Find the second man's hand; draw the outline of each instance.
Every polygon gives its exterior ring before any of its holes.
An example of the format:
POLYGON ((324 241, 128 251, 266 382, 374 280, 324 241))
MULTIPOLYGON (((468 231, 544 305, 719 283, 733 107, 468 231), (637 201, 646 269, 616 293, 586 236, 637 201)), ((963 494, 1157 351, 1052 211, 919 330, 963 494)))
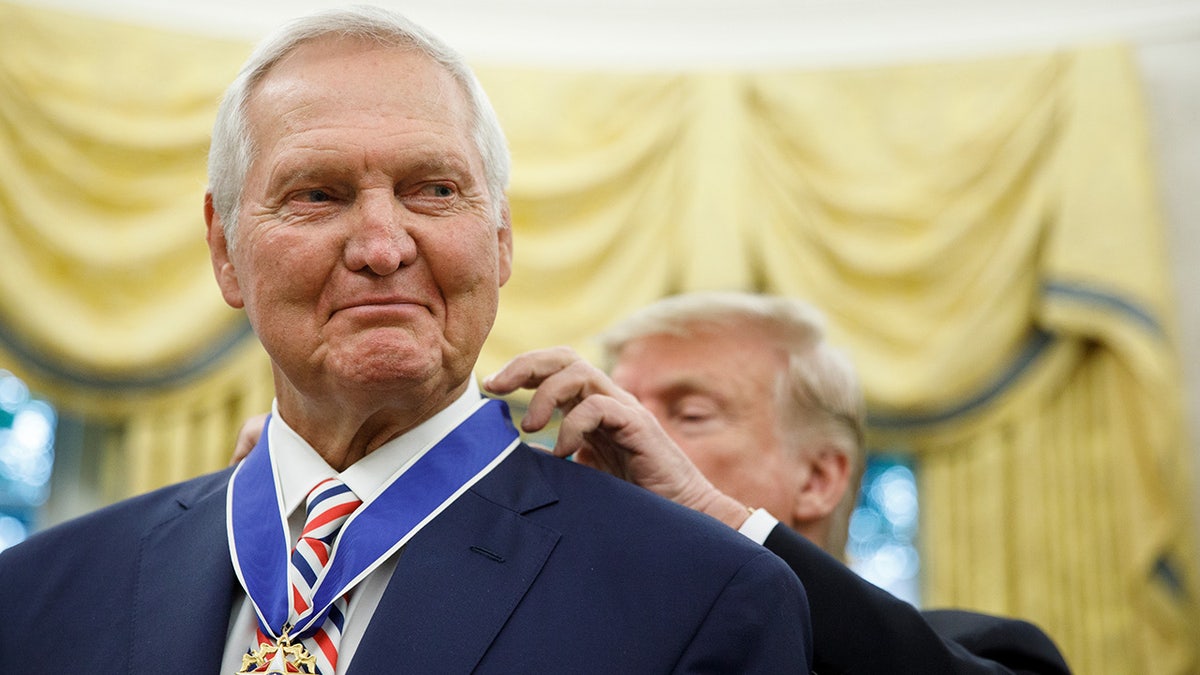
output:
POLYGON ((553 453, 561 458, 573 455, 576 461, 629 481, 684 506, 709 514, 736 529, 747 519, 748 513, 746 506, 717 490, 670 437, 653 415, 631 394, 617 386, 604 372, 589 363, 571 348, 558 347, 527 352, 515 358, 483 382, 483 390, 502 397, 519 389, 533 390, 528 409, 521 423, 522 431, 533 432, 546 428, 557 408, 563 415, 553 453))

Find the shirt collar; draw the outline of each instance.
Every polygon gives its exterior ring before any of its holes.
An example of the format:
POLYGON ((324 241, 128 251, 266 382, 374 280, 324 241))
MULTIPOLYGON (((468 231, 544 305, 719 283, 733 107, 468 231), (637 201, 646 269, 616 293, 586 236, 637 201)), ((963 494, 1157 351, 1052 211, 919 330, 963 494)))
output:
POLYGON ((481 395, 476 381, 472 375, 463 394, 448 406, 409 431, 387 442, 340 473, 331 468, 318 453, 278 415, 277 401, 272 404, 272 417, 267 429, 268 441, 274 455, 285 514, 291 514, 302 505, 310 488, 325 478, 336 477, 346 484, 360 499, 368 500, 391 478, 401 472, 414 456, 449 432, 470 415, 477 405, 481 395))

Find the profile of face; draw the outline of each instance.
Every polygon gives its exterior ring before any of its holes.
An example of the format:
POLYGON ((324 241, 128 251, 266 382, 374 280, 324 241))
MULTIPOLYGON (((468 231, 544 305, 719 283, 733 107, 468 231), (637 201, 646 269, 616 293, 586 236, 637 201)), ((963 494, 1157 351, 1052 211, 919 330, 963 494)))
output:
POLYGON ((630 340, 621 350, 610 374, 614 382, 634 395, 654 415, 666 431, 715 487, 745 504, 763 508, 788 523, 794 520, 806 468, 785 446, 782 438, 776 384, 787 365, 787 355, 754 329, 713 331, 687 337, 665 334, 651 335, 630 340))
POLYGON ((276 369, 276 393, 282 410, 299 397, 405 394, 431 400, 447 399, 462 391, 496 315, 499 291, 511 272, 511 235, 506 223, 496 223, 494 201, 505 197, 488 193, 482 159, 473 141, 467 95, 447 71, 424 54, 355 40, 322 38, 305 43, 276 64, 252 92, 247 118, 256 151, 245 180, 235 246, 231 251, 209 206, 209 236, 218 282, 228 304, 245 310, 276 369))

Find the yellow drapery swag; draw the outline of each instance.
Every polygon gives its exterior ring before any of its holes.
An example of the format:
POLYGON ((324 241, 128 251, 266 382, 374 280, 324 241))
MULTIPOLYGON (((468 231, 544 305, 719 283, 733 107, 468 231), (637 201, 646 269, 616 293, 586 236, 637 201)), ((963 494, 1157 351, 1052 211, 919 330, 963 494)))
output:
POLYGON ((216 289, 204 241, 202 203, 206 181, 205 161, 216 103, 248 52, 249 45, 182 35, 0 3, 0 266, 0 367, 12 370, 62 409, 113 423, 123 431, 110 449, 108 496, 115 499, 226 464, 231 441, 243 417, 270 406, 271 379, 266 357, 253 341, 242 314, 227 308, 216 289))
MULTIPOLYGON (((517 260, 478 371, 489 374, 521 350, 567 343, 594 357, 590 336, 627 311, 674 292, 718 288, 759 290, 805 297, 826 310, 833 339, 854 353, 869 399, 873 442, 917 453, 922 493, 922 542, 927 604, 971 607, 1031 619, 1051 633, 1078 673, 1197 673, 1196 564, 1171 299, 1138 82, 1127 47, 1105 46, 1052 53, 879 68, 734 72, 613 73, 479 67, 509 137, 515 164, 510 190, 517 260)), ((223 305, 209 269, 200 209, 208 134, 217 100, 250 46, 0 4, 0 361, 61 407, 118 424, 125 431, 110 453, 115 498, 223 466, 240 419, 270 405, 270 370, 243 317, 223 305)))

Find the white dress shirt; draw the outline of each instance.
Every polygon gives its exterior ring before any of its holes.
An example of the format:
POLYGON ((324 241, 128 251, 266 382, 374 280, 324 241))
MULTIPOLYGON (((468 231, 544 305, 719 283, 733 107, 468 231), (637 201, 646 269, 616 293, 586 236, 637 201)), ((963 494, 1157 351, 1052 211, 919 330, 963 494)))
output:
MULTIPOLYGON (((470 377, 467 391, 449 406, 408 432, 386 443, 340 473, 328 465, 315 450, 281 419, 275 402, 272 407, 273 415, 267 431, 269 444, 274 455, 284 508, 289 514, 289 543, 294 545, 303 527, 305 516, 304 504, 308 491, 318 482, 328 477, 337 477, 366 503, 394 476, 402 473, 416 456, 470 416, 481 398, 475 379, 470 377)), ((350 599, 343 633, 338 651, 336 675, 345 674, 394 570, 402 548, 373 571, 357 585, 350 599)), ((221 669, 223 675, 235 673, 241 669, 242 658, 256 638, 256 613, 245 593, 234 602, 221 669)))
POLYGON ((759 508, 754 510, 748 519, 739 527, 739 532, 759 544, 764 544, 771 531, 779 522, 777 519, 764 509, 759 508))

